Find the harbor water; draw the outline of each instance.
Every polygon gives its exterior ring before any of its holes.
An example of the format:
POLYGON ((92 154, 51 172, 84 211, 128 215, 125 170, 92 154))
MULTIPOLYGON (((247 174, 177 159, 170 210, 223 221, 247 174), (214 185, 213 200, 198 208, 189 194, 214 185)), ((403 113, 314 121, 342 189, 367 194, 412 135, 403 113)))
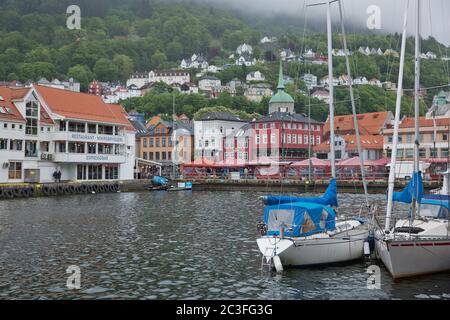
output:
MULTIPOLYGON (((0 201, 0 299, 450 299, 450 274, 446 273, 393 282, 385 268, 379 262, 359 261, 331 266, 289 269, 279 275, 261 270, 261 257, 255 241, 258 236, 256 225, 262 218, 263 206, 258 197, 267 193, 235 192, 141 192, 135 193, 102 194, 0 201), (367 269, 371 263, 379 264, 381 269, 381 289, 369 289, 367 283, 369 276, 367 269), (81 272, 81 289, 69 290, 66 285, 69 275, 66 271, 69 266, 78 266, 81 272)), ((340 212, 357 212, 365 196, 356 194, 340 194, 340 212)), ((377 201, 383 208, 385 195, 371 195, 371 201, 377 201)))

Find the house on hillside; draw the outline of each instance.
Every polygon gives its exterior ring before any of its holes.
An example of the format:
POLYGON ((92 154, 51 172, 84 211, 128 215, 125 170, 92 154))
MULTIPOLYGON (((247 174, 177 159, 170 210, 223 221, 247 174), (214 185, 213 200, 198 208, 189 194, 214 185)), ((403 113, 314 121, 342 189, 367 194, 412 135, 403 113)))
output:
POLYGON ((256 72, 252 72, 248 74, 247 73, 246 80, 247 82, 256 81, 260 82, 265 81, 265 76, 259 71, 254 71, 256 72))

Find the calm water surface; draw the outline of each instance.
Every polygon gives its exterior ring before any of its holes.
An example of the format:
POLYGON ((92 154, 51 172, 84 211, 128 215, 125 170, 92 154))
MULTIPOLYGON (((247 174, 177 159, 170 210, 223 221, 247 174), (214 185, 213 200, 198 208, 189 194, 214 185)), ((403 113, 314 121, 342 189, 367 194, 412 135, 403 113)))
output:
MULTIPOLYGON (((255 224, 261 220, 262 206, 257 197, 264 194, 239 192, 181 192, 177 193, 125 193, 24 200, 0 201, 0 299, 412 299, 450 299, 450 274, 446 273, 407 280, 395 284, 382 266, 382 290, 368 290, 366 269, 369 263, 364 261, 336 266, 287 270, 281 275, 260 271, 261 258, 255 240, 258 235, 255 224), (66 270, 70 265, 78 265, 82 271, 81 290, 72 292, 66 288, 67 277, 66 270)), ((339 201, 345 211, 357 211, 364 196, 353 194, 342 194, 339 201)), ((372 200, 382 201, 385 196, 377 194, 372 200)))

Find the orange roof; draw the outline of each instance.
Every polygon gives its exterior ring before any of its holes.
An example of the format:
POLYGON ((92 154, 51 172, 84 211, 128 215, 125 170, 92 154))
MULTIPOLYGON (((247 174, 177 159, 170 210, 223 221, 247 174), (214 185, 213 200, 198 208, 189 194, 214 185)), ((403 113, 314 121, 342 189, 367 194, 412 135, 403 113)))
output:
MULTIPOLYGON (((412 117, 408 117, 410 118, 406 118, 400 123, 400 128, 414 128, 415 126, 415 119, 412 117)), ((420 129, 421 128, 430 127, 434 127, 433 119, 428 119, 425 117, 420 117, 419 122, 420 129)), ((448 126, 450 123, 450 119, 448 118, 441 118, 439 119, 435 119, 436 126, 448 126)))
MULTIPOLYGON (((384 126, 390 114, 389 110, 384 112, 378 112, 361 114, 357 115, 358 119, 359 130, 362 135, 379 135, 384 126)), ((334 121, 335 131, 341 134, 354 134, 353 115, 345 115, 343 116, 336 116, 334 121)), ((329 125, 329 120, 326 121, 324 128, 324 135, 327 136, 330 130, 329 125)))
POLYGON ((102 98, 98 96, 84 93, 82 93, 36 85, 35 89, 45 101, 52 112, 70 119, 100 122, 111 124, 125 125, 126 126, 130 125, 129 121, 124 116, 118 116, 118 114, 113 111, 114 107, 103 102, 102 98))
POLYGON ((23 99, 30 89, 28 88, 20 88, 20 89, 5 87, 0 87, 0 95, 3 99, 0 102, 0 107, 6 107, 10 109, 10 113, 0 113, 0 119, 21 122, 25 122, 25 120, 13 102, 15 100, 23 99))
POLYGON ((112 108, 113 113, 119 118, 121 118, 125 123, 125 121, 129 124, 126 126, 126 130, 134 132, 136 131, 134 127, 130 122, 128 119, 128 115, 122 105, 116 104, 110 104, 110 105, 112 108))
MULTIPOLYGON (((368 150, 383 150, 383 135, 361 135, 361 145, 363 149, 368 150)), ((346 145, 346 151, 357 151, 357 144, 356 135, 346 135, 344 136, 340 136, 344 138, 346 145)), ((329 152, 330 149, 329 140, 318 145, 313 148, 314 152, 329 152)))

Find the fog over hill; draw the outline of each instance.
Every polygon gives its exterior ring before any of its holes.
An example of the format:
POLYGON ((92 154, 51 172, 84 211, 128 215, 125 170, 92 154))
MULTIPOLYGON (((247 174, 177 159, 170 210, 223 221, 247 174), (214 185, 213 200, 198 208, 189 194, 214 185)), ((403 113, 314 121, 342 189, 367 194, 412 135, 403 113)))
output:
MULTIPOLYGON (((354 30, 363 31, 369 33, 386 33, 401 32, 402 24, 402 18, 404 11, 406 0, 343 0, 346 18, 346 22, 354 30), (366 22, 369 16, 366 9, 372 5, 380 6, 381 14, 381 30, 369 30, 366 26, 366 22)), ((240 0, 227 0, 225 4, 222 0, 193 0, 197 2, 219 5, 225 7, 231 7, 236 10, 244 13, 249 12, 268 17, 274 16, 285 15, 303 20, 305 13, 305 4, 312 4, 321 2, 325 0, 248 0, 244 1, 240 0)), ((425 38, 431 35, 442 43, 450 46, 450 22, 447 15, 450 11, 450 1, 442 0, 421 0, 422 24, 422 34, 425 38)), ((323 31, 325 27, 326 10, 324 6, 318 6, 314 7, 308 7, 306 11, 308 18, 308 26, 318 28, 323 31)), ((409 11, 409 23, 408 30, 412 35, 414 28, 415 20, 415 0, 410 0, 409 11)), ((337 3, 333 3, 333 9, 334 21, 337 22, 338 14, 338 8, 337 3)), ((179 0, 183 2, 186 0, 179 0)))

